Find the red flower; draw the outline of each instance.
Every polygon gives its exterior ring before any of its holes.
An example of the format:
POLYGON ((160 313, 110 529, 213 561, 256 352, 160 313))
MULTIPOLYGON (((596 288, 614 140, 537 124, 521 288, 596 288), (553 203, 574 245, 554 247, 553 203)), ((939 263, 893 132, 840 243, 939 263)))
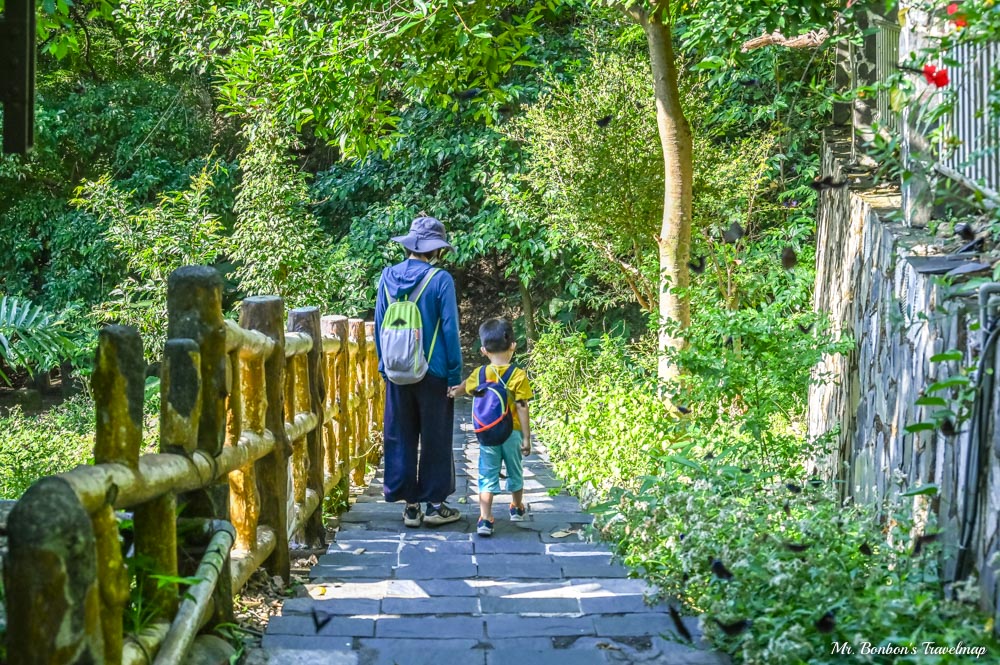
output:
POLYGON ((949 16, 954 15, 958 11, 959 7, 957 2, 953 2, 946 7, 946 11, 949 16))
POLYGON ((957 28, 962 28, 967 27, 968 23, 964 15, 959 15, 952 19, 952 21, 957 28))
POLYGON ((947 86, 950 81, 947 70, 943 68, 939 69, 934 65, 930 64, 926 64, 923 68, 924 77, 928 84, 932 84, 939 88, 947 86))

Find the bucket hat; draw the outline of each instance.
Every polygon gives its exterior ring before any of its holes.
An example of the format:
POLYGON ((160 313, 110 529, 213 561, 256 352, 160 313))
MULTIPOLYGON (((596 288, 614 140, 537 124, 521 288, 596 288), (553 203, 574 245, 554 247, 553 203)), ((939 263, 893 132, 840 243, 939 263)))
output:
POLYGON ((393 237, 392 240, 401 244, 409 251, 417 253, 425 253, 444 248, 454 251, 454 247, 448 242, 446 230, 442 222, 435 218, 427 216, 421 216, 413 220, 409 231, 406 235, 393 237))

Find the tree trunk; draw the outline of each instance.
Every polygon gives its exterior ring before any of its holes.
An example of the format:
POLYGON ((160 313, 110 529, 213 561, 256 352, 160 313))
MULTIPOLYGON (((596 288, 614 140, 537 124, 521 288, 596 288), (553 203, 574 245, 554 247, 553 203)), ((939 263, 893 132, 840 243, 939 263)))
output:
POLYGON ((679 333, 690 324, 690 308, 688 299, 677 292, 689 286, 689 265, 692 212, 693 156, 691 129, 682 109, 678 87, 678 74, 669 24, 664 24, 660 13, 655 12, 640 22, 646 35, 654 84, 658 129, 664 161, 664 207, 660 234, 658 239, 660 278, 659 311, 660 318, 658 375, 661 382, 673 380, 680 371, 666 356, 667 350, 680 348, 684 343, 679 333))

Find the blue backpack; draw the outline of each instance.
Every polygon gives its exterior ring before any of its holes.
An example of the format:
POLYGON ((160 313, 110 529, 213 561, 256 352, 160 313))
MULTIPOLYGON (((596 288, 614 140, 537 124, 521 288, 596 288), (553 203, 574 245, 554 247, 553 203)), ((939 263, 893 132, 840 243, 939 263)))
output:
POLYGON ((474 429, 480 445, 491 446, 502 445, 513 433, 513 419, 507 385, 516 367, 512 363, 502 376, 498 376, 498 381, 488 381, 486 375, 487 366, 480 367, 479 384, 473 392, 473 405, 472 409, 474 429))

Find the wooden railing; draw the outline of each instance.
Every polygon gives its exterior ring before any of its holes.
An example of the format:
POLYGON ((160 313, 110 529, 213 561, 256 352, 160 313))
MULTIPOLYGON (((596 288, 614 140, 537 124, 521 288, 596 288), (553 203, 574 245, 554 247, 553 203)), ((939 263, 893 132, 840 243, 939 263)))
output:
POLYGON ((222 280, 212 268, 192 266, 174 271, 168 282, 168 335, 161 367, 160 452, 141 456, 144 368, 142 340, 134 329, 110 325, 100 332, 93 379, 97 416, 93 464, 37 481, 14 506, 7 523, 9 551, 4 568, 7 614, 7 654, 11 665, 34 663, 180 663, 190 652, 200 628, 233 620, 233 595, 259 566, 289 581, 289 539, 313 546, 324 544, 323 498, 336 494, 346 500, 350 482, 363 483, 366 463, 375 461, 372 443, 381 425, 384 395, 371 338, 374 324, 341 316, 321 316, 315 306, 289 311, 286 331, 284 306, 280 297, 251 297, 242 302, 239 325, 222 317, 222 280), (139 634, 125 634, 124 612, 131 590, 150 614, 139 634), (123 546, 122 511, 131 512, 132 554, 123 546), (178 585, 186 575, 197 579, 180 598, 178 585), (133 565, 134 582, 129 581, 126 559, 133 565))

